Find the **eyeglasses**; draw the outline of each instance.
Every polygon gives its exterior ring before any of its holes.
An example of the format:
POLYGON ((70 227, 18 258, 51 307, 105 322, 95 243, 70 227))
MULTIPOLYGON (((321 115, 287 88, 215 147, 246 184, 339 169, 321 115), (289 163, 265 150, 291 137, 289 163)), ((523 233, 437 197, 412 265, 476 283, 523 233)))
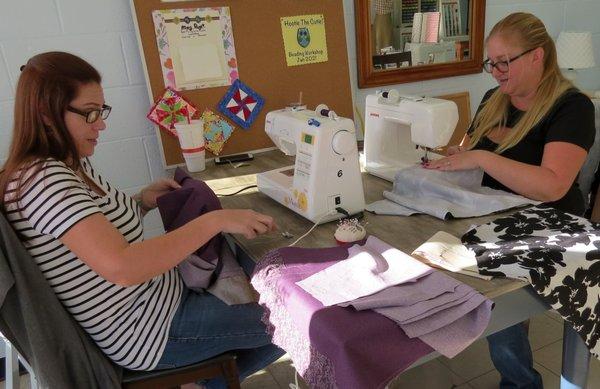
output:
POLYGON ((90 124, 96 122, 101 117, 104 121, 109 117, 112 107, 107 105, 103 104, 101 108, 87 111, 82 111, 77 109, 70 106, 67 107, 67 111, 83 116, 86 120, 86 123, 90 124))
POLYGON ((483 62, 483 68, 487 73, 492 73, 494 67, 500 72, 504 73, 508 72, 510 63, 520 58, 526 54, 536 49, 535 47, 525 51, 520 54, 505 61, 492 62, 489 58, 483 62))

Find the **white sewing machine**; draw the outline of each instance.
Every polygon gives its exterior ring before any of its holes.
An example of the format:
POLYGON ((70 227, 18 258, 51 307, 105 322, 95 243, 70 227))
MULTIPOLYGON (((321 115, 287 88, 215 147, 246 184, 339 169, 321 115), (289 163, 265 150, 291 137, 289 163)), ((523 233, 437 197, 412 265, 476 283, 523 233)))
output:
POLYGON ((433 98, 413 96, 402 96, 395 90, 390 90, 367 96, 365 114, 366 118, 364 147, 365 163, 365 168, 369 173, 393 182, 397 170, 401 169, 421 162, 423 156, 436 159, 436 156, 422 151, 421 147, 426 150, 446 146, 454 131, 458 120, 458 110, 456 104, 452 101, 433 98))
POLYGON ((414 43, 408 42, 405 46, 405 51, 411 51, 411 61, 413 66, 426 64, 452 62, 457 60, 456 55, 455 41, 445 41, 447 42, 425 43, 414 43))
POLYGON ((315 111, 307 110, 304 106, 273 111, 266 115, 265 130, 274 143, 287 155, 296 156, 295 165, 257 174, 257 184, 259 190, 299 214, 315 223, 323 223, 346 216, 335 209, 339 208, 351 215, 363 211, 365 206, 362 181, 359 163, 354 123, 350 119, 338 117, 324 105, 319 105, 315 111))

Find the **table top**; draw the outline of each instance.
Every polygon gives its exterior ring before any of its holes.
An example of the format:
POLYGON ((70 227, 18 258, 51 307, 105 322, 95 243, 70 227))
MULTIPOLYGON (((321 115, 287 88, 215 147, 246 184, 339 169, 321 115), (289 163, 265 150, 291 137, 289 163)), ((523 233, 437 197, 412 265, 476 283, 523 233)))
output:
MULTIPOLYGON (((220 198, 223 207, 231 209, 235 208, 250 209, 270 215, 274 218, 279 228, 277 232, 259 236, 250 240, 240 235, 232 236, 237 243, 253 260, 260 260, 269 250, 288 246, 312 227, 313 223, 260 192, 254 187, 236 195, 220 198), (289 232, 294 238, 287 238, 282 235, 283 230, 289 232)), ((367 222, 366 229, 368 234, 373 235, 402 251, 409 254, 438 231, 444 231, 459 237, 473 225, 485 223, 497 218, 498 214, 474 218, 441 220, 428 215, 398 216, 377 215, 365 211, 363 222, 367 222)), ((254 159, 248 165, 236 168, 232 165, 216 165, 212 162, 207 162, 207 170, 192 174, 193 177, 204 180, 218 196, 233 193, 248 186, 256 185, 256 173, 294 164, 294 157, 288 157, 278 150, 256 154, 254 159)), ((517 280, 507 279, 486 280, 449 272, 446 273, 473 287, 489 298, 494 298, 522 287, 528 284, 517 280)), ((317 248, 335 246, 336 242, 333 235, 338 224, 334 221, 320 225, 295 246, 317 248)), ((383 199, 383 191, 391 189, 392 183, 364 172, 362 177, 366 204, 383 199)))

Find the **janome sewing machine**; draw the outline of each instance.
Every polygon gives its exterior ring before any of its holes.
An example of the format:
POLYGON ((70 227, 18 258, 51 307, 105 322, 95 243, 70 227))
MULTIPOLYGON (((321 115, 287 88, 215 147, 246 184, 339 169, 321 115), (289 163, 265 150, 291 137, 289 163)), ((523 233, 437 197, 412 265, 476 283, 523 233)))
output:
POLYGON ((315 111, 307 110, 305 106, 283 109, 270 112, 266 115, 265 130, 276 146, 287 155, 296 156, 295 165, 257 174, 257 184, 259 190, 299 214, 315 223, 323 223, 343 217, 345 212, 350 215, 363 211, 365 206, 362 180, 360 171, 354 123, 349 119, 339 117, 324 105, 319 105, 315 111))
POLYGON ((390 181, 394 180, 395 175, 398 170, 421 162, 423 158, 437 158, 426 151, 447 145, 455 129, 458 119, 458 110, 456 104, 452 101, 434 98, 411 96, 401 96, 395 89, 367 96, 365 115, 366 119, 364 148, 365 160, 365 169, 372 174, 390 181))

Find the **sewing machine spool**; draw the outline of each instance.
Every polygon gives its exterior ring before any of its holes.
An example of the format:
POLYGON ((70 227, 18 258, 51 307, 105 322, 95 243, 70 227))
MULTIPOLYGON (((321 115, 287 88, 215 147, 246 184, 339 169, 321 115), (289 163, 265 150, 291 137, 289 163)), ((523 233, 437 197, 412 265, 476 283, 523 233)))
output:
POLYGON ((315 112, 316 114, 325 117, 327 117, 333 120, 337 120, 338 118, 337 114, 332 110, 329 109, 327 105, 323 104, 320 104, 316 107, 315 112))
POLYGON ((388 91, 384 91, 381 93, 381 97, 382 97, 389 103, 397 103, 401 98, 401 96, 399 92, 395 89, 391 89, 388 91))

